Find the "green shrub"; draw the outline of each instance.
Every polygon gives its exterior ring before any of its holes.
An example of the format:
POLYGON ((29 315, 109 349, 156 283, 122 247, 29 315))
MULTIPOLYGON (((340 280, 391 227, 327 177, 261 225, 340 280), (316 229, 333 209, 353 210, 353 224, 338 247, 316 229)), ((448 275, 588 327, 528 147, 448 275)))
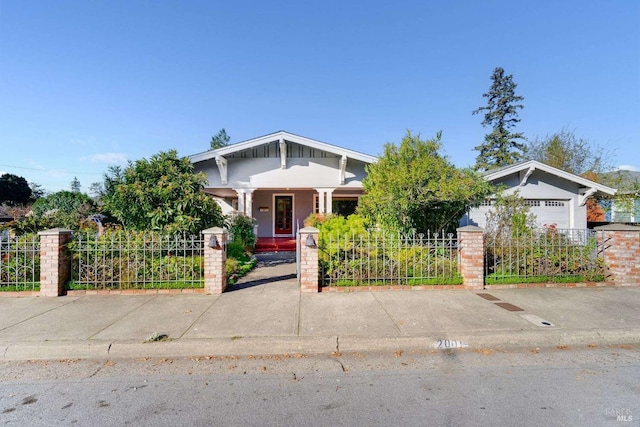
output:
POLYGON ((255 223, 252 218, 242 215, 237 215, 231 219, 230 225, 229 227, 232 238, 232 242, 236 242, 242 245, 244 251, 251 253, 253 252, 257 239, 254 233, 254 227, 255 223))
POLYGON ((2 246, 0 262, 0 289, 6 291, 15 288, 18 290, 34 289, 40 280, 40 260, 39 239, 36 234, 28 234, 9 241, 0 241, 2 246))

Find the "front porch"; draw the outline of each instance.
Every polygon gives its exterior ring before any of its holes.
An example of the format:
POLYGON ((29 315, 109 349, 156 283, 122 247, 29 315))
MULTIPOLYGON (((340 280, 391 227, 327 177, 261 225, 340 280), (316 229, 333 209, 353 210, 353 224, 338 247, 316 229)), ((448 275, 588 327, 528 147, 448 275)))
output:
POLYGON ((289 237, 259 237, 256 244, 255 249, 255 253, 276 252, 296 252, 296 239, 289 237))

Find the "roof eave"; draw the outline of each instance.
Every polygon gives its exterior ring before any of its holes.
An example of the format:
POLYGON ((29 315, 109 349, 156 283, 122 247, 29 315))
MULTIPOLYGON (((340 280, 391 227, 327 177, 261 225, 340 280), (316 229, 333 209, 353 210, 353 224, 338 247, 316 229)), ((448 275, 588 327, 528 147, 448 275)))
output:
POLYGON ((189 156, 192 163, 196 163, 212 159, 218 156, 223 156, 240 151, 255 147, 282 139, 311 147, 317 149, 329 152, 367 163, 375 163, 376 157, 355 151, 343 148, 319 141, 282 131, 271 134, 227 146, 217 149, 189 156))

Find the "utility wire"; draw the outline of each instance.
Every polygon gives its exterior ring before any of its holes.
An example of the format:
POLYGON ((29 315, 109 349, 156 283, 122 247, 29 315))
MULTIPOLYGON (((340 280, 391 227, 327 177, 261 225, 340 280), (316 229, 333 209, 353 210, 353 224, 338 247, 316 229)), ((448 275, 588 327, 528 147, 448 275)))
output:
POLYGON ((40 168, 34 168, 17 166, 2 164, 0 164, 0 167, 5 167, 19 169, 46 172, 66 173, 76 175, 101 175, 104 173, 100 172, 71 172, 63 170, 56 170, 40 168))

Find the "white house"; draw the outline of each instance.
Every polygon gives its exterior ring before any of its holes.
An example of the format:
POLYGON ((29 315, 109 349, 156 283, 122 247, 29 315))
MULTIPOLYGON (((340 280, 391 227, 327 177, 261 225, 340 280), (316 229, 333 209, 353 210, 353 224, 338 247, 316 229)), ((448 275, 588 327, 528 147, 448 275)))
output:
MULTIPOLYGON (((362 181, 366 175, 366 166, 376 161, 376 157, 279 130, 274 133, 190 156, 196 172, 205 172, 209 184, 205 191, 215 197, 225 213, 236 211, 254 218, 258 225, 258 238, 292 237, 308 215, 314 212, 348 214, 353 212, 363 191, 362 181)), ((536 161, 525 161, 513 165, 488 171, 484 175, 487 180, 509 192, 517 192, 526 199, 539 225, 554 225, 559 228, 583 229, 587 227, 587 200, 591 197, 613 196, 617 190, 536 161)), ((486 226, 486 216, 495 200, 487 200, 482 206, 473 209, 461 219, 461 225, 486 226)))
POLYGON ((375 157, 283 131, 274 133, 190 156, 196 172, 202 171, 207 175, 209 184, 205 191, 216 198, 225 211, 234 210, 254 218, 258 225, 258 237, 293 237, 298 224, 301 228, 304 219, 313 212, 351 214, 355 209, 359 196, 363 194, 362 181, 366 174, 365 167, 375 161, 375 157))
MULTIPOLYGON (((507 194, 517 191, 519 195, 525 199, 530 207, 530 212, 535 215, 537 225, 554 225, 560 229, 587 229, 587 209, 586 202, 591 197, 613 196, 617 190, 533 160, 529 160, 504 167, 487 171, 484 175, 486 179, 494 184, 503 188, 507 194)), ((490 199, 477 208, 473 208, 461 221, 461 225, 476 225, 484 228, 486 224, 486 216, 495 200, 490 199)))

